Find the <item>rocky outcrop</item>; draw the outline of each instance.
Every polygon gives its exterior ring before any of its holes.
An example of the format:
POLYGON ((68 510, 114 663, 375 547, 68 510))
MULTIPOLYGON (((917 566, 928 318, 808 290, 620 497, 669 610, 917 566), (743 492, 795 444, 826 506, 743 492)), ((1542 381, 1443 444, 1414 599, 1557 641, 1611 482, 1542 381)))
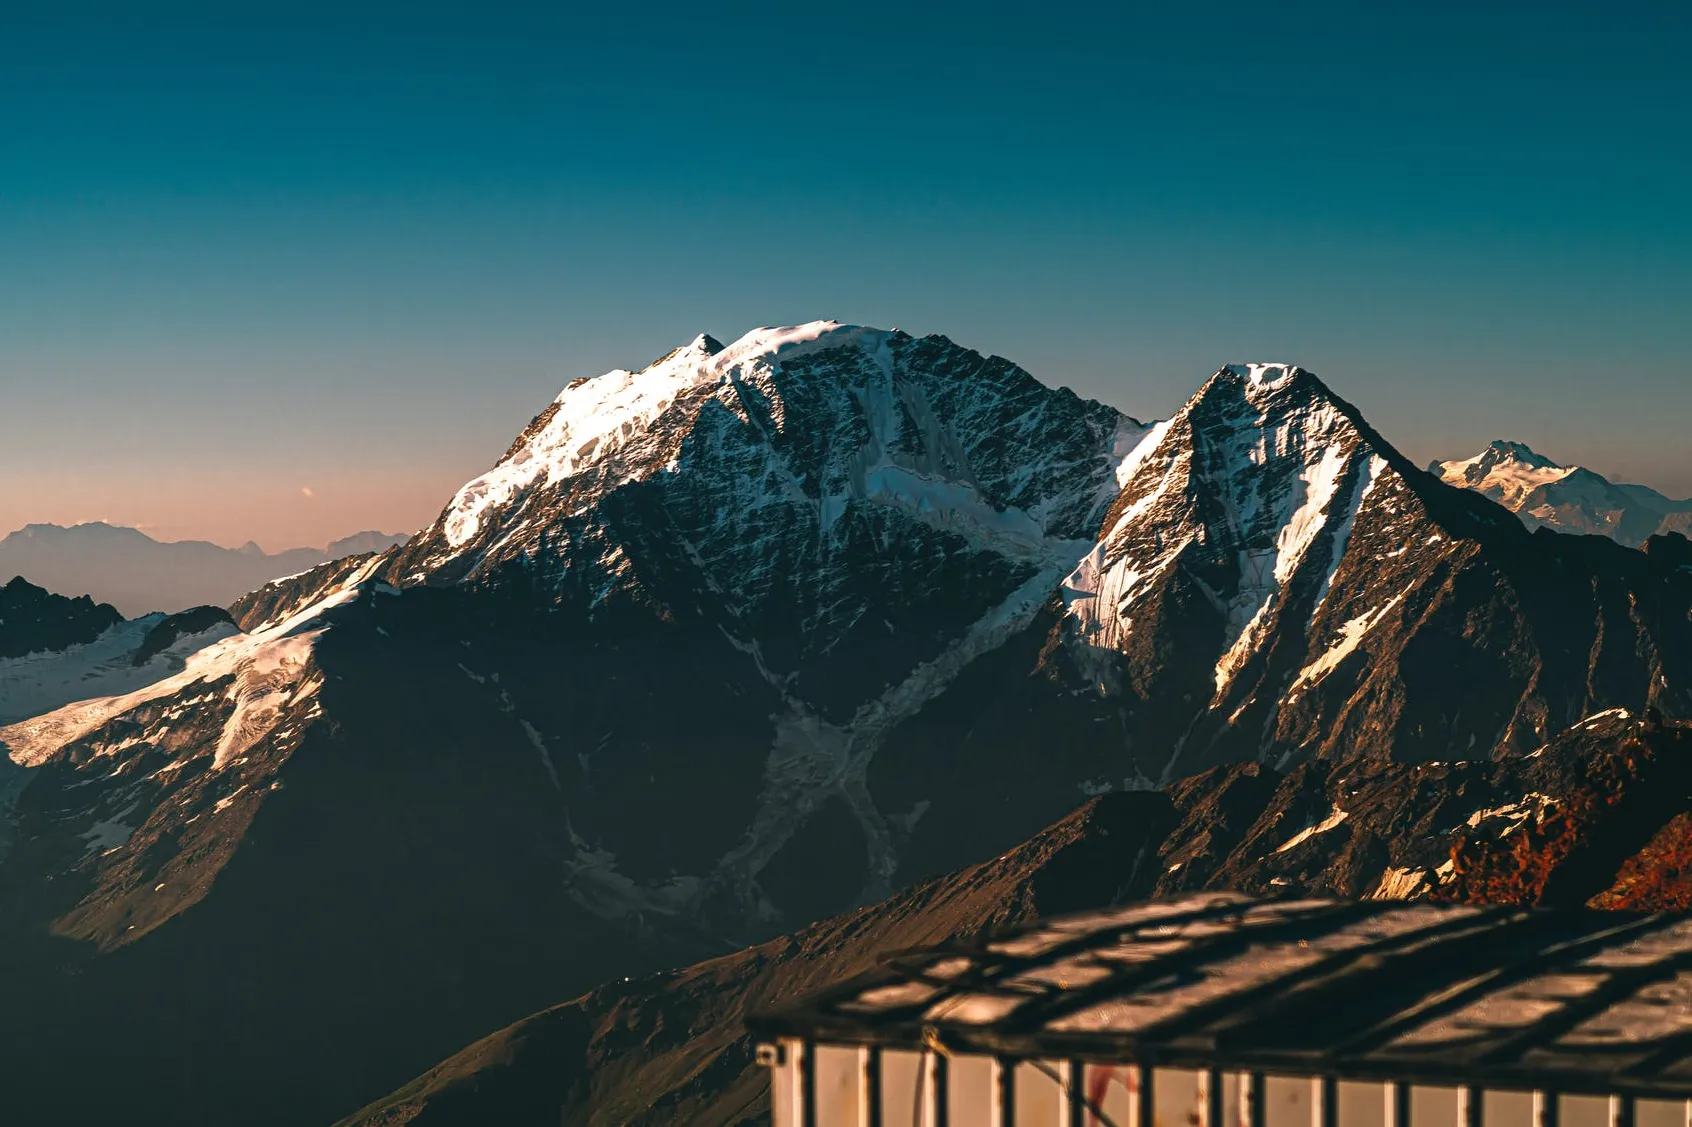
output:
POLYGON ((408 1124, 424 1127, 482 1123, 615 1125, 684 1124, 713 1127, 755 1122, 767 1114, 767 1073, 753 1063, 754 1044, 742 1025, 747 1013, 812 991, 875 966, 880 958, 896 950, 978 939, 1035 918, 1115 904, 1142 896, 1153 886, 1157 843, 1173 819, 1168 799, 1154 792, 1104 795, 999 858, 907 890, 882 903, 799 931, 794 935, 674 972, 616 983, 535 1015, 471 1045, 400 1090, 343 1121, 342 1127, 408 1124))
POLYGON ((52 594, 17 575, 0 588, 0 659, 22 657, 29 654, 51 652, 91 642, 106 630, 122 621, 122 616, 113 606, 96 603, 87 595, 71 598, 52 594))
POLYGON ((349 1127, 407 1124, 431 1127, 492 1122, 524 1127, 568 1123, 665 1127, 761 1123, 768 1115, 767 1075, 753 1066, 745 1015, 844 980, 900 949, 979 939, 1023 919, 1189 889, 1235 888, 1263 895, 1348 895, 1642 909, 1685 906, 1688 897, 1687 804, 1692 792, 1692 727, 1614 714, 1593 718, 1530 758, 1503 762, 1337 767, 1317 761, 1282 774, 1257 764, 1215 769, 1161 793, 1131 792, 1105 796, 998 859, 913 888, 885 902, 815 925, 791 936, 677 972, 620 982, 535 1014, 465 1048, 340 1124, 349 1127))

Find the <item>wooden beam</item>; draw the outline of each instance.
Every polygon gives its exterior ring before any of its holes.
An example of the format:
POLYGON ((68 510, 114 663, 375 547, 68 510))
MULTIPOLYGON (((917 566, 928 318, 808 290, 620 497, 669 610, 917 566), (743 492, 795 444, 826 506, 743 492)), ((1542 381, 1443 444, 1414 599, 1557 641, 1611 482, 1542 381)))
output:
POLYGON ((1635 1100, 1632 1096, 1612 1095, 1609 1102, 1609 1119, 1610 1127, 1634 1127, 1636 1116, 1635 1100))
POLYGON ((882 1092, 881 1051, 878 1047, 869 1046, 859 1048, 858 1091, 858 1122, 861 1127, 882 1127, 882 1092))
POLYGON ((1462 1086, 1457 1089, 1457 1127, 1484 1127, 1484 1089, 1472 1086, 1462 1086))
POLYGON ((1384 1127, 1411 1127, 1411 1103, 1412 1085, 1402 1082, 1390 1082, 1384 1085, 1384 1127))
POLYGON ((1337 1079, 1331 1076, 1312 1077, 1311 1086, 1312 1107, 1311 1118, 1311 1127, 1337 1127, 1338 1119, 1337 1079))
POLYGON ((1262 1072, 1243 1072, 1237 1077, 1238 1091, 1238 1115, 1239 1127, 1267 1127, 1267 1111, 1265 1098, 1266 1082, 1262 1072))
POLYGON ((1216 1068, 1207 1068, 1199 1071, 1196 1094, 1197 1098, 1199 1120, 1198 1127, 1225 1127, 1224 1116, 1223 1089, 1222 1072, 1216 1068))

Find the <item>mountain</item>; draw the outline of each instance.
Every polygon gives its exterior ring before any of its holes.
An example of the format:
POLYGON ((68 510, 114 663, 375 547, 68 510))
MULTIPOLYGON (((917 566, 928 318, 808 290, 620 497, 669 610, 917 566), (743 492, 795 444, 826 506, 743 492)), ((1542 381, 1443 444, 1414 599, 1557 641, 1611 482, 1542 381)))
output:
POLYGON ((1516 513, 1529 528, 1545 527, 1561 532, 1606 536, 1636 548, 1653 535, 1674 532, 1692 534, 1692 499, 1676 501, 1644 486, 1613 483, 1589 469, 1558 464, 1520 443, 1495 439, 1482 454, 1464 461, 1433 461, 1428 470, 1449 484, 1475 490, 1516 513))
POLYGON ((1590 718, 1529 758, 1433 765, 1369 764, 1357 771, 1329 770, 1315 759, 1283 775, 1259 763, 1218 769, 1162 792, 1120 792, 1099 797, 1027 842, 996 858, 783 938, 680 970, 614 983, 530 1016, 476 1041, 342 1122, 341 1127, 446 1127, 495 1122, 515 1127, 548 1127, 559 1122, 647 1127, 718 1127, 766 1121, 769 1082, 743 1024, 747 1014, 844 981, 896 952, 946 942, 973 943, 1027 920, 1185 890, 1229 888, 1264 894, 1373 896, 1644 910, 1685 909, 1692 901, 1692 724, 1668 725, 1615 712, 1590 718))
POLYGON ((999 858, 912 887, 874 906, 818 923, 795 934, 691 967, 612 984, 524 1019, 465 1048, 400 1090, 342 1121, 341 1127, 470 1125, 657 1124, 721 1127, 768 1120, 768 1072, 754 1063, 755 1046, 742 1025, 747 1012, 816 990, 873 968, 889 952, 955 941, 969 942, 1035 919, 1121 903, 1148 894, 1155 880, 1154 850, 1174 821, 1168 798, 1158 793, 1118 793, 1099 797, 999 858))
POLYGON ((1608 542, 1530 533, 1495 505, 1416 470, 1347 404, 1307 370, 1251 364, 1223 369, 1169 422, 1132 471, 1106 518, 1096 548, 1064 585, 1065 613, 1048 647, 1060 684, 1095 701, 1091 740, 1111 731, 1130 760, 1129 785, 1249 759, 1284 765, 1306 757, 1424 760, 1525 753, 1585 716, 1616 706, 1692 715, 1692 663, 1685 609, 1692 595, 1681 536, 1661 538, 1643 555, 1608 542))
POLYGON ((17 1063, 16 1104, 127 1122, 322 1122, 378 1097, 480 1035, 605 982, 734 950, 1000 854, 1100 792, 1146 789, 1206 770, 1341 771, 1520 758, 1605 709, 1692 715, 1692 544, 1660 536, 1636 552, 1607 541, 1529 532, 1494 503, 1418 471, 1313 374, 1290 366, 1225 366, 1170 421, 1149 426, 946 340, 823 322, 754 332, 727 346, 703 336, 646 367, 575 382, 404 546, 267 584, 232 607, 242 631, 194 652, 171 677, 0 727, 11 760, 28 772, 10 814, 12 849, 0 864, 0 950, 24 994, 0 1013, 0 1058, 17 1063), (253 1104, 280 1060, 313 1082, 253 1104), (107 1084, 79 1086, 66 1072, 97 1061, 107 1084))
POLYGON ((0 1056, 19 1065, 7 1087, 13 1106, 42 1116, 139 1122, 323 1122, 385 1092, 473 1036, 606 980, 729 950, 851 903, 863 887, 889 888, 917 807, 884 816, 871 807, 861 775, 877 740, 1033 615, 1081 554, 1116 490, 1119 461, 1144 430, 1123 416, 945 341, 823 325, 757 335, 725 349, 703 339, 639 373, 612 373, 565 390, 486 480, 473 483, 413 542, 346 572, 329 566, 269 586, 235 605, 245 631, 195 653, 181 673, 121 697, 87 700, 0 730, 11 758, 31 772, 11 814, 13 847, 0 866, 0 951, 24 985, 0 1015, 0 1056), (315 1079, 256 1109, 250 1095, 281 1059, 315 1079), (108 1083, 78 1086, 69 1072, 93 1060, 108 1083), (807 872, 821 850, 835 871, 807 872))
POLYGON ((50 524, 31 524, 0 539, 0 577, 18 575, 59 594, 87 595, 115 605, 124 615, 137 616, 156 611, 174 612, 201 605, 224 605, 273 578, 298 572, 342 556, 382 550, 407 538, 368 531, 333 543, 327 549, 297 548, 270 555, 251 542, 236 550, 201 541, 159 542, 136 529, 91 522, 67 528, 50 524))
POLYGON ((1356 897, 1435 898, 1471 901, 1659 910, 1692 907, 1692 868, 1670 856, 1686 849, 1692 793, 1692 725, 1615 709, 1589 717, 1525 756, 1498 760, 1466 759, 1412 765, 1377 761, 1344 766, 1313 759, 1280 773, 1256 763, 1219 768, 1170 787, 1179 823, 1160 851, 1159 893, 1198 888, 1229 888, 1263 894, 1280 889, 1356 897))
POLYGON ((0 589, 0 726, 46 713, 90 696, 117 694, 148 686, 183 669, 188 655, 237 630, 228 613, 217 607, 200 607, 172 615, 156 613, 127 621, 109 604, 95 604, 89 597, 65 598, 36 587, 19 577, 0 589))
POLYGON ((108 628, 122 621, 122 615, 108 604, 97 604, 87 595, 71 598, 52 594, 17 577, 0 589, 0 660, 62 650, 69 646, 91 642, 108 628))

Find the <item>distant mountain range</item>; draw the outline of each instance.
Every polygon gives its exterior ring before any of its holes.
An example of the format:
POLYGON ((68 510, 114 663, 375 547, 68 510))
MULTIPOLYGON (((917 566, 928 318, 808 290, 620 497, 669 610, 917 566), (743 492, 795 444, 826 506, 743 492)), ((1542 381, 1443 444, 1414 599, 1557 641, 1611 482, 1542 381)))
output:
POLYGON ((1606 536, 1636 548, 1653 535, 1671 532, 1692 534, 1692 500, 1674 500, 1645 486, 1615 483, 1583 467, 1559 464, 1519 442, 1495 440, 1481 454, 1463 461, 1434 461, 1428 469, 1447 483, 1479 492, 1517 514, 1530 528, 1545 527, 1560 532, 1606 536))
POLYGON ((202 541, 159 542, 137 529, 95 522, 66 527, 50 524, 31 524, 0 539, 0 583, 17 575, 50 591, 67 596, 89 595, 98 602, 110 603, 129 619, 152 612, 172 613, 200 605, 224 605, 272 579, 303 571, 332 559, 385 549, 407 538, 368 530, 332 543, 325 548, 296 548, 269 555, 251 541, 237 550, 202 541))
MULTIPOLYGON (((1499 858, 1446 869, 1462 830, 1547 825, 1543 797, 1625 813, 1598 869, 1638 852, 1684 792, 1679 720, 1692 716, 1692 543, 1671 532, 1631 549, 1605 539, 1534 531, 1482 494, 1449 485, 1410 462, 1320 378, 1291 364, 1226 364, 1169 421, 1147 424, 942 338, 821 322, 755 331, 727 346, 704 335, 643 368, 573 382, 406 544, 267 583, 232 603, 230 623, 175 631, 157 675, 0 726, 13 778, 0 784, 0 953, 12 991, 0 1012, 0 1059, 12 1065, 0 1110, 21 1121, 319 1124, 383 1097, 477 1038, 602 984, 623 982, 556 1024, 606 1067, 582 1083, 617 1086, 617 1063, 708 1023, 732 1033, 736 992, 764 954, 675 982, 701 999, 693 1012, 626 980, 753 944, 861 905, 895 905, 884 942, 923 940, 924 888, 945 895, 934 929, 974 928, 1030 910, 1026 867, 921 883, 999 857, 1101 793, 1123 816, 1080 898, 1052 897, 1069 866, 1033 882, 1033 908, 1213 883, 1418 895, 1470 890, 1499 858), (1600 754, 1615 772, 1647 771, 1620 796, 1578 796, 1579 767, 1600 754)), ((637 1101, 665 1092, 662 1076, 565 1110, 546 1092, 534 1122, 740 1122, 689 1113, 687 1099, 741 1076, 744 1060, 693 1040, 664 1066, 683 1086, 667 1118, 637 1101)), ((800 937, 844 952, 803 975, 829 975, 873 954, 847 924, 800 937)), ((29 667, 42 685, 91 654, 75 644, 29 667)), ((494 1065, 523 1048, 510 1038, 476 1057, 494 1065)), ((451 1121, 447 1093, 418 1122, 451 1121)), ((471 1086, 498 1080, 459 1058, 471 1086)), ((85 607, 57 609, 77 633, 85 607)))

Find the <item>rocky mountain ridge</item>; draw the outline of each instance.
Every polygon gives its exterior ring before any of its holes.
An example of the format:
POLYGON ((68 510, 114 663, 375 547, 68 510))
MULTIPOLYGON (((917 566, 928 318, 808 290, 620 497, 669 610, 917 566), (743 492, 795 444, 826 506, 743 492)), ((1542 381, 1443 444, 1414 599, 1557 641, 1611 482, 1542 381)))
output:
POLYGON ((1418 758, 1525 753, 1584 716, 1616 706, 1686 715, 1685 572, 1669 561, 1683 537, 1662 538, 1656 556, 1643 560, 1610 544, 1528 534, 1502 510, 1419 472, 1311 373, 1283 366, 1243 366, 1220 371, 1163 429, 1155 447, 1142 455, 1108 517, 1094 552, 1065 586, 1069 683, 1094 686, 1101 703, 1113 703, 1127 749, 1151 745, 1157 757, 1137 777, 1163 781, 1222 762, 1258 759, 1284 764, 1305 756, 1418 758))
POLYGON ((229 615, 219 607, 201 607, 173 615, 156 613, 126 621, 110 604, 96 604, 85 595, 74 599, 55 595, 18 577, 0 589, 0 727, 94 696, 120 693, 150 685, 181 670, 189 654, 237 631, 229 615))
POLYGON ((705 336, 642 369, 572 384, 428 528, 397 549, 265 584, 232 607, 242 632, 195 651, 172 676, 0 727, 10 760, 27 771, 9 817, 17 846, 0 865, 0 952, 37 971, 29 997, 0 1021, 0 1057, 36 1062, 119 1057, 125 1106, 84 1111, 177 1122, 324 1120, 390 1090, 477 1035, 606 980, 729 951, 1004 852, 1097 793, 1150 788, 1202 770, 1347 773, 1522 756, 1606 709, 1692 713, 1692 560, 1683 537, 1656 537, 1642 553, 1602 540, 1529 532, 1497 504, 1416 470, 1314 375, 1286 364, 1225 366, 1169 422, 1148 426, 945 340, 827 323, 757 331, 726 347, 705 336), (287 1053, 318 1082, 263 1110, 246 1100, 256 1061, 287 1053), (143 1041, 85 1041, 118 996, 148 1025, 143 1041), (239 1006, 206 991, 208 965, 238 987, 239 1006), (82 1015, 61 1038, 44 1014, 82 1015))
POLYGON ((56 595, 29 583, 20 576, 0 587, 0 659, 19 658, 30 654, 58 651, 70 646, 90 643, 107 629, 123 620, 122 615, 110 604, 98 604, 86 595, 74 598, 56 595))
POLYGON ((1651 536, 1671 533, 1692 534, 1692 499, 1677 501, 1645 486, 1615 483, 1584 467, 1559 464, 1518 442, 1495 440, 1480 454, 1467 460, 1433 461, 1428 470, 1446 483, 1475 490, 1514 512, 1530 529, 1541 527, 1574 534, 1603 535, 1635 548, 1651 536))
POLYGON ((1283 774, 1258 763, 1216 769, 1161 792, 1119 792, 1094 799, 1065 819, 993 860, 908 889, 885 902, 813 925, 788 937, 680 970, 608 985, 483 1037, 342 1122, 340 1127, 446 1127, 492 1122, 528 1127, 558 1123, 733 1127, 768 1121, 768 1082, 743 1023, 747 1014, 844 981, 897 951, 945 942, 976 943, 1023 920, 1190 890, 1228 888, 1262 895, 1408 898, 1638 910, 1685 909, 1692 901, 1692 726, 1616 712, 1590 718, 1530 757, 1490 762, 1367 764, 1344 770, 1313 760, 1283 774))

